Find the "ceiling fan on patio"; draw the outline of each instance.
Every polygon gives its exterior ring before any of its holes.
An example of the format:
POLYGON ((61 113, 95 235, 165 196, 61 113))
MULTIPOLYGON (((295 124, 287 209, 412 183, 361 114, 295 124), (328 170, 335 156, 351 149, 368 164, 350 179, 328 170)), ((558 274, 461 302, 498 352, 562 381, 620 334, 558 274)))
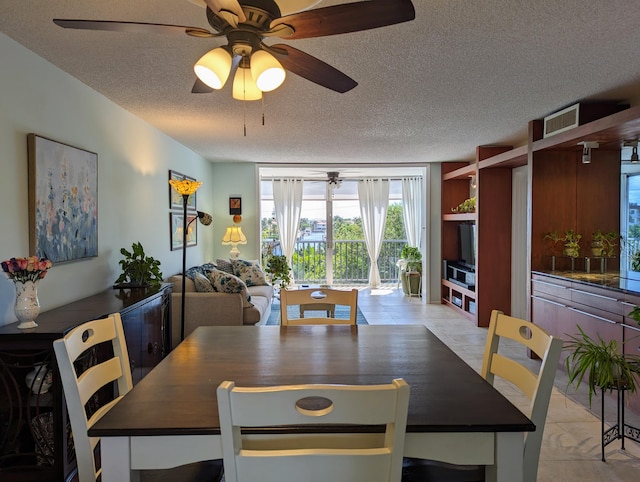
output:
POLYGON ((227 37, 227 44, 209 51, 198 60, 194 66, 197 79, 192 89, 193 93, 204 93, 223 88, 234 68, 233 97, 239 100, 256 100, 262 98, 262 93, 274 90, 282 84, 286 75, 285 70, 339 93, 347 92, 358 84, 355 80, 321 60, 286 44, 267 45, 263 42, 265 38, 274 37, 290 40, 320 37, 372 29, 409 21, 415 19, 415 11, 411 0, 371 0, 337 5, 297 12, 282 16, 278 3, 282 2, 290 9, 293 0, 202 0, 206 5, 207 20, 214 32, 198 27, 174 25, 104 20, 54 19, 54 23, 65 28, 127 32, 182 34, 203 38, 227 37))

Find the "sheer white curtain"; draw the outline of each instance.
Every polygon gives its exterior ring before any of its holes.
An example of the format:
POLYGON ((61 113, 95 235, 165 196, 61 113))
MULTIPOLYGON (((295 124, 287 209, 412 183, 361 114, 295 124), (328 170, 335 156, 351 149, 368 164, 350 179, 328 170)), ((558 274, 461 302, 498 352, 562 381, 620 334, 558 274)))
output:
POLYGON ((422 231, 422 217, 423 213, 422 196, 422 178, 418 177, 402 178, 403 216, 408 245, 414 247, 420 247, 422 231))
POLYGON ((303 179, 286 178, 286 179, 273 180, 273 194, 276 220, 280 236, 282 252, 286 257, 290 266, 292 263, 292 256, 294 251, 298 233, 300 219, 303 194, 303 179))
POLYGON ((367 249, 370 259, 369 284, 371 288, 378 288, 381 282, 377 260, 379 255, 384 235, 389 199, 389 181, 380 179, 368 179, 359 181, 358 188, 359 202, 364 236, 367 249))

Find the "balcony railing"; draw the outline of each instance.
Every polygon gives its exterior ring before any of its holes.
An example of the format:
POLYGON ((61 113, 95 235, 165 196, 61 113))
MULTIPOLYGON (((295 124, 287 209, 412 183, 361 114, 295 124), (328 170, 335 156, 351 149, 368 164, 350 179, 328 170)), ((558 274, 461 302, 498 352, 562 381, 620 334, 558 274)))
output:
MULTIPOLYGON (((369 256, 364 241, 339 240, 334 242, 333 275, 333 285, 367 285, 370 266, 369 256)), ((293 270, 296 283, 319 284, 326 283, 327 279, 325 255, 327 246, 325 241, 307 241, 301 240, 296 243, 296 250, 293 256, 293 270)), ((382 245, 380 254, 378 258, 378 266, 382 283, 396 283, 399 275, 396 263, 400 256, 401 250, 407 244, 406 240, 385 240, 382 245)))

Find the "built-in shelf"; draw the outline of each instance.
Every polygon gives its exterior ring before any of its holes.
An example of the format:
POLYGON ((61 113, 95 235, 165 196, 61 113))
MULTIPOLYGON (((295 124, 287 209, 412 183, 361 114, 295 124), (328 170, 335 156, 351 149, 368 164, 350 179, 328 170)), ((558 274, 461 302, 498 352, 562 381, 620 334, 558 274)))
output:
POLYGON ((443 221, 475 221, 476 219, 476 214, 474 213, 453 213, 449 214, 444 214, 443 217, 443 221))
POLYGON ((636 106, 602 118, 549 137, 537 140, 532 143, 532 151, 538 151, 552 149, 557 150, 568 149, 573 150, 583 148, 577 143, 583 141, 596 141, 600 143, 600 148, 620 149, 621 140, 634 140, 640 138, 640 106, 636 106))
POLYGON ((447 173, 443 174, 443 181, 449 180, 458 179, 466 179, 471 176, 476 175, 476 164, 471 164, 447 173))
POLYGON ((478 162, 478 168, 481 169, 501 167, 508 167, 510 168, 519 167, 527 164, 528 160, 528 146, 524 145, 483 160, 478 162))

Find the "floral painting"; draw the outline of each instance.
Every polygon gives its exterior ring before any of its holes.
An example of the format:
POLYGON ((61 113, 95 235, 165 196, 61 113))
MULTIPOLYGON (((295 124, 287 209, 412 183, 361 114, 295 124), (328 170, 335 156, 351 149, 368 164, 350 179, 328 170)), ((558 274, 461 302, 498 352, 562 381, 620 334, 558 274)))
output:
POLYGON ((98 256, 97 209, 98 182, 97 175, 97 154, 41 137, 34 134, 28 134, 29 172, 29 201, 30 255, 46 258, 56 263, 98 256))

